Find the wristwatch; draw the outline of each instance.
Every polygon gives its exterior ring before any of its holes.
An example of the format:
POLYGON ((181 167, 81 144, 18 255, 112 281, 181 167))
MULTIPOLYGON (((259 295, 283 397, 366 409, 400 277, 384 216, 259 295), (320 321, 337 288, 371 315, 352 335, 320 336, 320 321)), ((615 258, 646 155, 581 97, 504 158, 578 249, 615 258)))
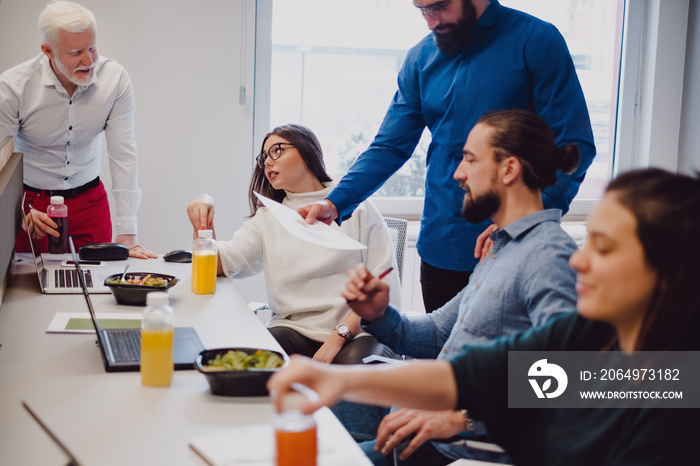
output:
POLYGON ((465 420, 464 431, 473 431, 474 429, 474 421, 469 417, 467 409, 463 409, 459 411, 463 414, 465 420))
POLYGON ((341 336, 345 338, 347 344, 349 342, 353 339, 353 336, 349 328, 346 324, 342 323, 335 327, 335 331, 341 336))

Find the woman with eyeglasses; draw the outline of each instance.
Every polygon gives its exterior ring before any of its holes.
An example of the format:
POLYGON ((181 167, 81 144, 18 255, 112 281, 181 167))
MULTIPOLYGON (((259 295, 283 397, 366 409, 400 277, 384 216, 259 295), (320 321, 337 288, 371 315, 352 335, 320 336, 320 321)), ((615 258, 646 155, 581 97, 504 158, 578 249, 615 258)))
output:
MULTIPOLYGON (((249 188, 250 217, 229 241, 218 241, 218 273, 231 278, 246 278, 264 271, 267 291, 267 302, 273 314, 267 328, 288 354, 301 354, 325 363, 360 364, 364 357, 374 354, 393 358, 396 354, 370 335, 360 331, 358 316, 349 309, 340 294, 345 285, 347 269, 362 261, 371 270, 381 272, 394 265, 394 251, 388 230, 380 213, 371 202, 362 202, 351 218, 343 222, 342 226, 330 225, 368 247, 363 250, 336 250, 307 242, 290 235, 255 196, 256 192, 293 209, 310 202, 323 199, 333 187, 332 180, 326 172, 321 145, 313 132, 307 128, 296 124, 288 124, 274 129, 265 136, 249 188)), ((193 199, 187 207, 187 213, 196 233, 202 227, 213 229, 214 203, 211 196, 204 194, 193 199)), ((400 305, 400 286, 397 273, 391 273, 392 303, 400 305)))
MULTIPOLYGON (((544 326, 482 346, 465 346, 462 353, 450 361, 415 362, 387 368, 325 368, 294 357, 289 368, 273 376, 267 386, 276 393, 276 404, 298 382, 318 391, 321 400, 303 406, 304 413, 341 398, 381 405, 395 405, 424 409, 466 408, 474 418, 484 421, 493 440, 511 454, 517 465, 676 465, 698 464, 696 441, 700 434, 700 408, 677 404, 672 408, 662 408, 653 400, 641 407, 619 408, 624 402, 609 401, 608 407, 509 409, 509 352, 542 351, 577 351, 663 352, 669 363, 678 363, 681 356, 672 352, 700 352, 700 297, 697 268, 700 261, 700 178, 651 169, 623 173, 610 183, 603 197, 588 217, 588 237, 585 246, 573 254, 569 262, 577 274, 577 311, 553 319, 544 326)), ((343 294, 356 310, 387 305, 387 286, 360 270, 353 274, 343 294)), ((680 372, 680 378, 697 383, 697 365, 691 360, 680 372)), ((697 406, 698 386, 683 393, 684 402, 697 406)), ((390 438, 377 438, 377 448, 389 451, 397 446, 390 438)), ((663 386, 665 390, 674 390, 672 381, 663 386)), ((634 385, 635 389, 644 390, 649 385, 634 385)), ((579 374, 569 374, 569 382, 579 374)))

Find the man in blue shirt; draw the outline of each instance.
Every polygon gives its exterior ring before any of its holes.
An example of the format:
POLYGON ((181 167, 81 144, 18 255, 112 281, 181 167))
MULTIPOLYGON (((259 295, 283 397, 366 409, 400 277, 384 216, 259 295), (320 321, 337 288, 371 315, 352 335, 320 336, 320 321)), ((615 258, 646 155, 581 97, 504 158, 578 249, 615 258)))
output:
MULTIPOLYGON (((543 209, 542 189, 557 182, 557 171, 572 172, 579 162, 579 151, 575 144, 556 147, 553 131, 535 113, 521 110, 507 110, 483 116, 470 132, 454 177, 465 192, 461 214, 469 223, 479 223, 489 218, 500 228, 489 236, 494 244, 488 255, 475 269, 466 287, 443 307, 430 314, 418 316, 402 315, 388 304, 388 286, 373 279, 363 266, 358 266, 343 294, 355 312, 362 317, 361 327, 398 352, 414 358, 450 358, 458 355, 465 344, 474 345, 489 343, 497 338, 542 325, 554 314, 576 310, 575 273, 567 263, 577 244, 560 227, 561 212, 557 209, 543 209)), ((411 440, 400 456, 403 465, 448 464, 460 458, 502 461, 510 458, 466 447, 463 440, 458 444, 430 440, 450 438, 470 429, 469 436, 486 435, 483 425, 471 422, 466 412, 455 411, 433 412, 401 409, 386 416, 378 428, 376 444, 382 455, 373 451, 374 443, 361 445, 376 464, 383 464, 383 457, 406 440, 411 440)))
POLYGON ((568 176, 559 172, 557 183, 543 191, 542 197, 545 207, 567 211, 595 154, 595 149, 588 111, 569 51, 563 38, 554 26, 524 13, 504 7, 495 0, 413 0, 414 5, 422 11, 431 33, 409 51, 398 76, 398 89, 372 144, 357 160, 325 201, 298 209, 309 223, 317 218, 328 222, 334 219, 339 222, 349 217, 357 205, 372 194, 411 157, 425 127, 431 131, 432 141, 428 151, 424 207, 417 247, 421 260, 421 279, 425 309, 430 312, 440 307, 464 287, 477 262, 473 253, 477 238, 489 223, 470 224, 460 217, 462 192, 452 176, 460 160, 461 148, 477 119, 487 111, 516 108, 534 111, 543 118, 554 131, 557 145, 576 143, 580 149, 581 162, 577 170, 568 176))

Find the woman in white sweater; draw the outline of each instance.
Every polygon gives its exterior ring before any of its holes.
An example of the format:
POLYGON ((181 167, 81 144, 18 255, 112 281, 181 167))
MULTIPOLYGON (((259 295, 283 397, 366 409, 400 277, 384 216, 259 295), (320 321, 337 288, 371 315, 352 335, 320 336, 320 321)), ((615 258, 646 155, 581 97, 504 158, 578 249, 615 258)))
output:
MULTIPOLYGON (((341 227, 334 223, 332 227, 367 246, 365 250, 335 250, 301 240, 289 234, 255 196, 257 192, 293 209, 306 204, 324 199, 334 185, 326 172, 320 143, 312 131, 300 125, 289 124, 276 128, 266 135, 252 178, 249 193, 251 216, 228 242, 218 241, 218 273, 231 278, 250 277, 264 270, 268 304, 273 313, 267 328, 288 354, 302 354, 322 362, 348 364, 361 363, 362 358, 372 354, 394 357, 393 351, 376 341, 373 336, 360 332, 359 317, 350 311, 340 293, 347 282, 346 272, 358 262, 364 263, 369 270, 380 273, 396 263, 389 232, 380 213, 371 201, 364 201, 341 227)), ((187 207, 188 215, 196 233, 201 227, 213 228, 214 204, 210 195, 196 196, 187 207)), ((400 286, 398 276, 394 271, 387 278, 391 284, 393 303, 400 305, 400 286)))

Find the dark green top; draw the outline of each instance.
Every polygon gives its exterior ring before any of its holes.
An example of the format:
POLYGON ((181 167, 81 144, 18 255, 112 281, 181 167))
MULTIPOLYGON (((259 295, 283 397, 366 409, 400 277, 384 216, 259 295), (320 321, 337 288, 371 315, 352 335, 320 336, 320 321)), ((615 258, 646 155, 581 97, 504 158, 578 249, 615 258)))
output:
POLYGON ((614 333, 610 325, 581 318, 576 312, 553 319, 545 326, 522 333, 510 339, 499 339, 489 346, 465 347, 463 353, 450 361, 457 381, 458 397, 458 409, 468 409, 474 418, 484 421, 493 440, 513 456, 516 465, 586 465, 700 465, 700 458, 696 454, 696 442, 700 442, 700 409, 662 409, 658 408, 638 409, 508 409, 508 351, 597 351, 609 343, 614 333))

